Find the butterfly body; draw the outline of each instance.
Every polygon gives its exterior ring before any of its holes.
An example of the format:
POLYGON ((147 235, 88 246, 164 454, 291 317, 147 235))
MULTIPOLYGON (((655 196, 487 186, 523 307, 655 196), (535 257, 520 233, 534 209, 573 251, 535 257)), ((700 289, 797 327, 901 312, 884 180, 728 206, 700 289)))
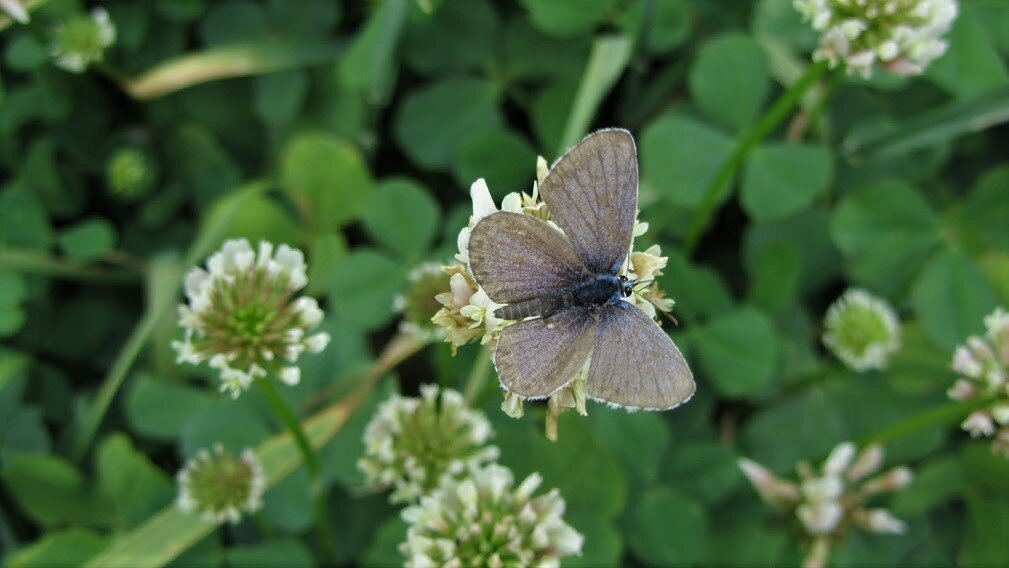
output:
POLYGON ((565 290, 547 292, 527 300, 515 302, 495 310, 494 315, 503 319, 514 320, 532 317, 548 317, 568 308, 611 305, 630 294, 629 282, 626 277, 607 274, 599 274, 565 290))
POLYGON ((626 263, 637 212, 637 158, 633 138, 626 130, 610 129, 591 134, 556 163, 539 187, 555 225, 521 213, 497 212, 482 218, 472 229, 468 244, 471 273, 493 302, 506 305, 495 310, 496 317, 518 321, 502 328, 495 350, 494 363, 505 389, 527 398, 544 398, 562 389, 583 371, 585 392, 591 398, 627 408, 660 410, 675 407, 691 397, 695 389, 692 373, 676 346, 651 317, 623 298, 631 295, 633 284, 621 273, 626 263))

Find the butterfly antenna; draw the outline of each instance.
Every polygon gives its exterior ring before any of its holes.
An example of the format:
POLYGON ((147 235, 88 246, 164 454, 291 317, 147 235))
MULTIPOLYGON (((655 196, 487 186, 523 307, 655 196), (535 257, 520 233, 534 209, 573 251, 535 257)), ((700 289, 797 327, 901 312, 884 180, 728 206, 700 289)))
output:
MULTIPOLYGON (((634 292, 636 295, 652 305, 655 308, 656 312, 661 314, 675 325, 679 326, 678 320, 671 314, 663 310, 653 301, 647 297, 643 295, 640 291, 636 290, 634 292)), ((640 282, 644 284, 650 283, 654 281, 654 279, 652 280, 644 281, 640 282)), ((639 282, 634 282, 636 286, 639 283, 639 282)))

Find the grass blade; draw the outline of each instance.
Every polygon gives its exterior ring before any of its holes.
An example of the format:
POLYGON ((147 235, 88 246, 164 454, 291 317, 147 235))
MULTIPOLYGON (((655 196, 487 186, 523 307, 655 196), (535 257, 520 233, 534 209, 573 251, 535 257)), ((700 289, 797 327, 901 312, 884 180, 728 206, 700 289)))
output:
POLYGON ((557 155, 561 155, 569 148, 577 143, 585 134, 601 102, 622 74, 630 59, 633 44, 630 38, 623 36, 607 36, 596 39, 593 45, 591 54, 572 106, 557 155))
POLYGON ((878 125, 849 136, 842 144, 842 149, 849 161, 856 162, 886 159, 918 149, 942 143, 970 133, 977 132, 1009 121, 1009 87, 1003 87, 972 99, 954 102, 946 106, 917 116, 895 127, 891 125, 878 125))
POLYGON ((339 50, 335 45, 326 44, 322 45, 272 44, 257 43, 222 47, 185 55, 166 61, 137 77, 123 81, 121 87, 132 97, 139 100, 151 100, 199 84, 221 79, 264 74, 321 63, 334 59, 339 50))

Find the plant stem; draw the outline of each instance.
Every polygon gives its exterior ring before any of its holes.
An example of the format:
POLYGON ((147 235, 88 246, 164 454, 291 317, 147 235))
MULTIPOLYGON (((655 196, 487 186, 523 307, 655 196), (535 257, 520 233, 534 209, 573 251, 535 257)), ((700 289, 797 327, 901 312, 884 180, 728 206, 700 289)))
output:
POLYGON ((320 478, 321 470, 316 452, 302 427, 301 423, 279 393, 270 377, 264 377, 255 381, 259 386, 262 393, 276 416, 290 433, 302 455, 304 462, 312 480, 310 490, 313 500, 320 549, 325 559, 332 559, 332 552, 330 541, 330 534, 326 500, 327 494, 320 478))
POLYGON ((705 231, 725 190, 732 180, 734 175, 752 149, 778 126, 808 89, 828 69, 825 61, 809 65, 803 75, 785 91, 762 117, 758 123, 749 129, 737 140, 733 152, 723 164, 705 191, 702 201, 691 221, 684 246, 685 256, 691 256, 705 231))
POLYGON ((465 385, 464 396, 467 405, 472 406, 476 399, 483 390, 487 380, 491 366, 491 355, 492 351, 491 344, 488 343, 482 346, 476 357, 465 385))
POLYGON ((979 399, 963 402, 954 402, 935 407, 909 417, 901 421, 886 427, 860 440, 858 445, 862 447, 874 443, 884 444, 931 426, 939 425, 960 420, 968 414, 992 404, 992 398, 984 397, 979 399))
POLYGON ((138 267, 137 271, 123 269, 119 270, 107 269, 65 259, 52 257, 34 250, 9 247, 0 247, 0 269, 8 269, 20 272, 76 280, 115 283, 131 283, 139 281, 143 272, 142 267, 138 267))

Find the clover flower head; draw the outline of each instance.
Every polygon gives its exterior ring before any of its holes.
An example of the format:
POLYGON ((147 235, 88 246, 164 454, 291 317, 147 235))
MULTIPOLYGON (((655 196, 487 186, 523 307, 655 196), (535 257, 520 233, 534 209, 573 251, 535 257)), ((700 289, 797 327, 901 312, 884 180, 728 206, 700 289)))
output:
POLYGON ((969 336, 964 344, 955 348, 951 367, 959 376, 947 392, 948 398, 958 401, 967 401, 982 397, 991 400, 991 404, 973 412, 962 422, 961 427, 974 438, 992 438, 992 451, 1009 458, 1009 313, 999 307, 984 318, 985 336, 969 336))
POLYGON ((74 73, 83 73, 89 65, 99 62, 103 59, 105 50, 116 41, 116 28, 105 9, 99 7, 92 10, 89 15, 80 15, 72 17, 55 28, 51 52, 57 66, 74 73))
POLYGON ((434 322, 433 318, 437 315, 442 305, 437 299, 437 295, 450 286, 450 274, 446 273, 441 265, 436 263, 424 263, 414 268, 408 275, 409 284, 405 293, 394 298, 394 310, 404 316, 399 327, 402 332, 427 340, 445 337, 445 329, 434 322))
POLYGON ((111 194, 123 200, 133 200, 146 195, 153 186, 156 176, 154 163, 144 151, 134 148, 123 148, 116 151, 109 159, 106 166, 106 178, 107 186, 111 194))
POLYGON ((848 72, 857 72, 864 77, 870 76, 874 65, 878 64, 890 72, 901 75, 920 75, 929 63, 945 53, 948 43, 941 38, 949 31, 958 13, 957 0, 794 0, 794 6, 811 26, 821 34, 819 47, 813 52, 814 61, 826 60, 832 68, 841 63, 845 64, 848 72))
POLYGON ((199 364, 205 362, 220 373, 221 389, 236 397, 250 386, 253 380, 273 373, 286 384, 298 384, 301 370, 294 365, 303 352, 321 352, 328 344, 331 336, 322 332, 310 334, 322 321, 323 313, 315 299, 294 294, 307 284, 306 266, 301 252, 283 244, 275 249, 271 243, 260 242, 257 254, 246 239, 225 241, 220 250, 209 257, 205 268, 195 267, 186 275, 184 286, 188 303, 179 306, 179 323, 184 329, 184 340, 173 342, 179 363, 199 364))
POLYGON ((739 466, 763 500, 794 517, 809 542, 804 566, 811 567, 824 566, 829 556, 831 543, 839 539, 849 525, 854 525, 873 533, 902 533, 906 526, 887 509, 868 506, 868 501, 877 494, 896 491, 908 486, 913 476, 907 467, 897 467, 878 474, 884 461, 884 451, 880 445, 870 445, 859 452, 853 443, 845 442, 835 447, 818 470, 803 461, 797 464, 798 480, 791 480, 780 478, 763 466, 746 458, 740 459, 739 466))
POLYGON ((445 479, 462 475, 472 467, 495 461, 499 453, 497 447, 486 445, 493 433, 489 422, 482 412, 467 408, 461 394, 452 389, 441 389, 436 385, 421 386, 421 396, 417 398, 395 395, 380 405, 366 428, 364 435, 365 453, 357 463, 368 483, 378 487, 395 489, 389 499, 393 502, 413 502, 433 490, 445 479))
POLYGON ((543 480, 539 474, 533 473, 515 488, 513 473, 507 468, 495 464, 479 468, 473 468, 461 479, 448 479, 433 493, 422 498, 419 504, 405 509, 401 515, 409 525, 406 541, 399 546, 409 568, 436 566, 485 566, 497 568, 508 566, 558 566, 561 558, 581 553, 584 537, 563 520, 565 502, 556 489, 538 496, 533 496, 543 480))
MULTIPOLYGON (((445 341, 450 342, 454 355, 458 347, 473 342, 484 344, 496 341, 503 329, 514 322, 496 317, 493 312, 499 307, 475 281, 469 266, 469 241, 472 230, 481 219, 499 210, 484 179, 478 179, 470 188, 473 211, 467 226, 460 231, 457 241, 458 251, 454 258, 461 263, 443 268, 450 277, 449 290, 434 297, 443 306, 432 319, 433 323, 442 328, 445 341)), ((633 303, 651 317, 656 319, 658 311, 669 312, 675 303, 656 284, 655 279, 661 274, 668 261, 657 244, 643 251, 633 251, 633 243, 626 264, 626 275, 633 280, 647 283, 647 287, 639 290, 624 300, 633 303)), ((536 217, 563 234, 562 229, 555 223, 549 210, 539 193, 539 187, 550 171, 545 159, 538 157, 536 167, 536 178, 531 193, 510 193, 503 198, 500 210, 536 217)), ((557 419, 560 413, 573 408, 585 415, 584 372, 577 376, 564 388, 549 397, 546 428, 548 437, 555 440, 557 419)), ((518 418, 524 414, 524 400, 516 394, 505 391, 502 409, 507 415, 518 418)), ((637 238, 647 231, 649 224, 635 221, 633 237, 637 238)))
POLYGON ((883 300, 875 297, 862 289, 849 289, 829 307, 824 321, 825 329, 823 343, 843 362, 849 367, 859 372, 885 368, 890 355, 900 348, 900 325, 894 310, 883 300))
POLYGON ((237 523, 244 514, 255 512, 262 506, 262 498, 265 488, 265 477, 260 462, 251 450, 245 448, 238 457, 225 450, 221 444, 215 444, 210 451, 203 449, 198 451, 195 457, 187 461, 177 475, 178 492, 177 506, 186 513, 197 513, 207 521, 237 523))

